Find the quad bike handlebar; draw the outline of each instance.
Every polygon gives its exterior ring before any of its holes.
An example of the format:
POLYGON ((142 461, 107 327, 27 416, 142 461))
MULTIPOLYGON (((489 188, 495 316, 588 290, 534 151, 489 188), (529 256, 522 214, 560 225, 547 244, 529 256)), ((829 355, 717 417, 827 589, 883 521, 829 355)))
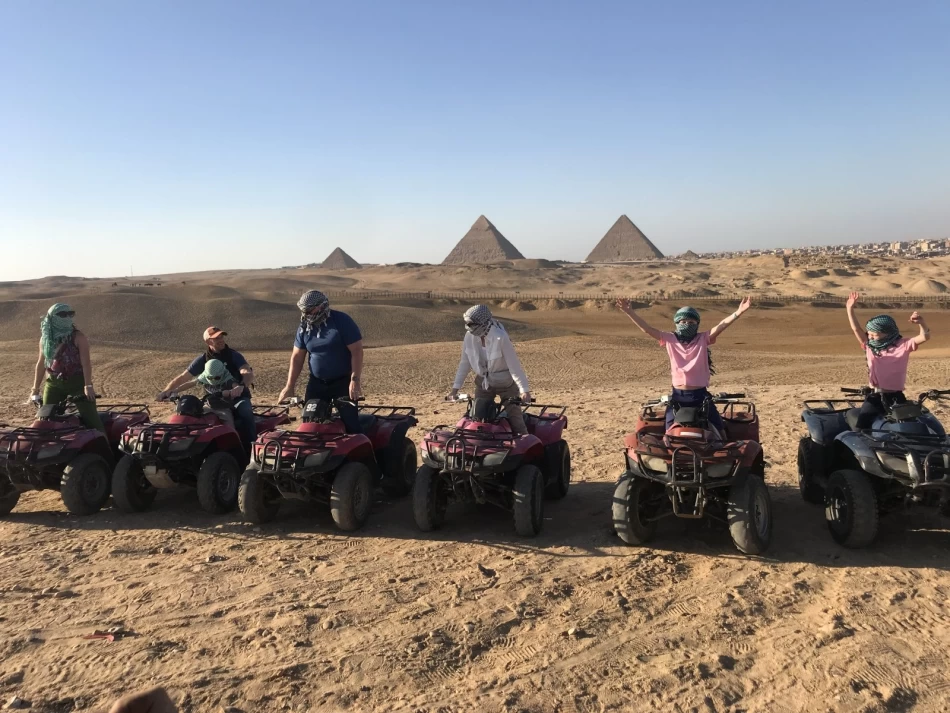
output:
MULTIPOLYGON (((66 397, 56 405, 64 407, 65 408, 67 404, 74 405, 88 399, 85 394, 79 395, 71 395, 66 397)), ((38 408, 43 406, 43 397, 39 394, 33 394, 30 398, 24 405, 32 405, 38 408)), ((101 394, 95 393, 93 398, 97 399, 101 398, 101 394)))
MULTIPOLYGON (((463 393, 459 393, 454 398, 451 396, 446 396, 444 401, 448 403, 469 403, 474 400, 475 397, 471 395, 463 393)), ((527 406, 535 402, 532 400, 524 400, 519 397, 509 397, 501 400, 500 405, 508 405, 527 406)))
MULTIPOLYGON (((306 400, 295 396, 278 403, 278 406, 285 405, 291 407, 297 407, 302 408, 306 405, 306 400)), ((328 399, 333 402, 340 402, 349 403, 356 405, 360 402, 365 401, 365 397, 361 396, 354 400, 347 398, 340 398, 328 399)))
MULTIPOLYGON (((917 404, 922 404, 927 400, 937 401, 950 396, 950 390, 945 390, 931 389, 919 394, 917 400, 917 404)), ((868 386, 864 386, 860 388, 847 388, 843 387, 840 389, 842 393, 866 397, 877 392, 872 388, 868 386)))

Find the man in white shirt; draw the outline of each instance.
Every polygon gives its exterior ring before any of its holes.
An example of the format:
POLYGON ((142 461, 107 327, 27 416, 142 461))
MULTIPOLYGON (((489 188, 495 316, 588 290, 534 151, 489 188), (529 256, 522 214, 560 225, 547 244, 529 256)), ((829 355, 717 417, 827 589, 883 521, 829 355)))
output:
MULTIPOLYGON (((450 396, 454 399, 470 371, 475 373, 475 398, 514 398, 519 397, 527 403, 531 398, 527 377, 517 356, 510 338, 502 325, 494 319, 489 309, 483 305, 475 305, 463 314, 467 332, 463 342, 460 362, 450 396)), ((513 432, 517 434, 526 434, 527 430, 520 406, 512 404, 506 410, 513 432)))

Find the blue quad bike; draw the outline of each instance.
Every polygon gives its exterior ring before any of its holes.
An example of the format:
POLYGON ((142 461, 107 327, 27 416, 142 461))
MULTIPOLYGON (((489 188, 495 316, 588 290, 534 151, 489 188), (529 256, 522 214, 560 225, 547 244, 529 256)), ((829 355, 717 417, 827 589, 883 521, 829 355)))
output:
POLYGON ((890 404, 869 428, 858 428, 859 407, 871 390, 866 387, 860 389, 842 389, 847 398, 805 401, 802 416, 809 434, 801 438, 798 453, 799 491, 806 502, 825 505, 826 522, 835 542, 850 548, 866 547, 875 540, 881 516, 912 505, 937 507, 945 516, 950 516, 950 442, 942 425, 924 405, 926 401, 937 401, 950 397, 950 390, 931 390, 921 394, 917 400, 890 404))

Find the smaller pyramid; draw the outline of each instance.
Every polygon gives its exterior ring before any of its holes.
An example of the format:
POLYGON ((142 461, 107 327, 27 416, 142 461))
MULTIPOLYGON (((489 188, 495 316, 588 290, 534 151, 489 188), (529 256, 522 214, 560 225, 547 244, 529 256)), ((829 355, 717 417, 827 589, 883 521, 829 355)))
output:
POLYGON ((689 250, 678 256, 684 260, 695 260, 699 258, 698 254, 691 250, 689 250))
POLYGON ((587 262, 615 262, 635 260, 649 260, 663 257, 663 255, 629 218, 625 214, 620 216, 587 257, 587 262))
POLYGON ((442 265, 459 264, 483 264, 525 258, 518 249, 501 234, 499 230, 482 214, 455 247, 443 261, 442 265))
POLYGON ((321 264, 322 268, 336 269, 355 268, 359 268, 362 266, 345 252, 341 248, 337 247, 321 264))

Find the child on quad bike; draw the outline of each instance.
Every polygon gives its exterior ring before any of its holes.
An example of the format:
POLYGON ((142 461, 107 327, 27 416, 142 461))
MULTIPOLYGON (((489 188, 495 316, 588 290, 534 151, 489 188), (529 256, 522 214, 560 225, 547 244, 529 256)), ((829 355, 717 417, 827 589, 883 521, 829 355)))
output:
POLYGON ((286 385, 279 394, 278 403, 282 403, 294 393, 297 381, 306 359, 309 367, 309 378, 306 388, 305 400, 340 400, 337 406, 347 433, 361 434, 358 409, 354 404, 362 396, 361 377, 363 365, 363 347, 361 331, 353 319, 345 313, 330 309, 329 299, 321 291, 311 290, 302 295, 297 303, 301 316, 290 360, 286 385))
POLYGON ((46 315, 41 321, 41 336, 39 344, 39 353, 30 400, 41 405, 59 404, 69 397, 86 397, 75 400, 75 405, 84 426, 106 432, 96 408, 88 338, 72 323, 75 313, 68 304, 56 303, 50 307, 46 315), (45 372, 46 376, 42 397, 40 397, 40 383, 45 372))
POLYGON ((228 333, 215 326, 210 326, 203 332, 203 339, 208 348, 205 352, 194 359, 187 369, 171 381, 157 397, 157 401, 165 401, 173 392, 191 387, 197 382, 201 383, 209 394, 217 395, 231 403, 235 421, 235 427, 239 434, 246 453, 250 455, 250 449, 257 436, 250 389, 254 379, 253 369, 241 353, 230 348, 224 339, 228 333), (211 360, 218 363, 214 368, 214 376, 207 370, 211 360), (222 380, 220 376, 228 377, 222 380))
MULTIPOLYGON (((520 398, 525 403, 532 401, 527 378, 506 330, 493 316, 487 306, 475 305, 466 311, 463 316, 467 332, 463 341, 461 358, 449 399, 454 400, 470 371, 475 373, 475 399, 493 399, 497 396, 506 399, 520 398)), ((505 410, 514 435, 528 434, 521 407, 510 402, 505 410)))
POLYGON ((930 338, 930 331, 923 317, 916 311, 911 314, 909 321, 920 326, 919 334, 912 338, 903 338, 896 322, 890 315, 880 314, 868 320, 864 329, 860 327, 855 314, 855 306, 860 297, 859 293, 851 292, 847 302, 847 314, 852 331, 866 353, 869 377, 869 386, 874 392, 867 395, 861 407, 856 428, 865 429, 872 427, 876 417, 885 413, 891 405, 907 402, 904 391, 910 354, 930 338))
MULTIPOLYGON (((176 389, 183 390, 199 385, 203 387, 206 395, 219 397, 229 404, 234 415, 234 427, 241 439, 241 444, 245 452, 249 456, 253 444, 257 437, 257 433, 254 412, 250 405, 250 399, 242 396, 246 387, 238 383, 223 362, 217 359, 211 359, 206 362, 203 370, 195 379, 178 385, 176 389), (247 424, 243 422, 243 412, 250 412, 250 438, 247 432, 247 424)), ((167 396, 164 392, 159 395, 159 400, 165 400, 167 396)))
MULTIPOLYGON (((617 307, 625 314, 645 333, 666 347, 670 361, 673 388, 670 402, 666 411, 666 430, 674 423, 674 403, 686 407, 700 407, 707 399, 711 399, 708 389, 710 377, 714 372, 709 346, 713 345, 721 333, 751 307, 751 298, 747 296, 741 302, 737 310, 707 332, 699 332, 700 314, 695 308, 688 306, 680 308, 673 317, 675 332, 663 332, 652 327, 636 313, 629 300, 618 300, 617 307)), ((723 422, 718 411, 710 400, 709 421, 720 434, 724 432, 723 422)))

